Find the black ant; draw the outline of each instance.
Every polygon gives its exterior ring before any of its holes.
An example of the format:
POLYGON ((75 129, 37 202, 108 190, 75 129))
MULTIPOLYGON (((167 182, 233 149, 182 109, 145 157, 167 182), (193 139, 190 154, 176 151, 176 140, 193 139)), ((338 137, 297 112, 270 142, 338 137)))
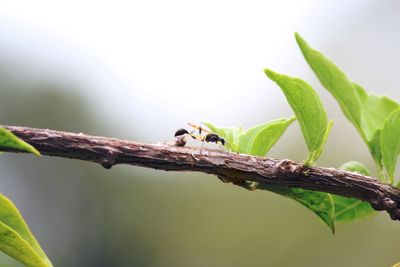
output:
POLYGON ((216 143, 216 144, 224 146, 226 143, 225 139, 221 137, 214 133, 212 133, 205 129, 201 126, 193 125, 195 124, 188 123, 189 127, 190 126, 195 129, 189 133, 186 129, 180 129, 175 132, 175 136, 177 139, 175 143, 178 146, 185 146, 187 142, 186 138, 188 135, 194 139, 202 142, 200 153, 202 152, 204 145, 205 142, 210 143, 216 143), (195 135, 194 133, 197 129, 199 133, 199 135, 195 135), (207 133, 205 136, 201 136, 202 132, 206 132, 207 133))

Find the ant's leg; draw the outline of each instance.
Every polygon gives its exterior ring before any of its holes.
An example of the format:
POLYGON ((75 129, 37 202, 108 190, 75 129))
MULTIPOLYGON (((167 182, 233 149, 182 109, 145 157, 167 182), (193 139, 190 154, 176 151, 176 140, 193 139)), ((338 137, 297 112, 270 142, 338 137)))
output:
POLYGON ((205 138, 202 142, 201 151, 200 149, 200 153, 201 155, 204 147, 205 141, 205 138))
POLYGON ((223 146, 224 147, 223 143, 221 141, 217 141, 216 143, 218 146, 219 151, 224 152, 223 146))
MULTIPOLYGON (((227 153, 228 155, 231 151, 232 153, 232 150, 230 146, 227 146, 220 144, 219 147, 221 151, 227 153)), ((237 154, 239 154, 238 151, 237 154)))

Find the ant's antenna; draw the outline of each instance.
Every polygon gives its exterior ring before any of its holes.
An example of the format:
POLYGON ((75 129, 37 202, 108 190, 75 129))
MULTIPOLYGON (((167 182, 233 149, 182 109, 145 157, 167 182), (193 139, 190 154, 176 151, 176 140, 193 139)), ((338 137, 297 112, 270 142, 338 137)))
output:
POLYGON ((229 152, 233 152, 232 148, 229 142, 227 142, 224 138, 225 144, 227 147, 229 152))

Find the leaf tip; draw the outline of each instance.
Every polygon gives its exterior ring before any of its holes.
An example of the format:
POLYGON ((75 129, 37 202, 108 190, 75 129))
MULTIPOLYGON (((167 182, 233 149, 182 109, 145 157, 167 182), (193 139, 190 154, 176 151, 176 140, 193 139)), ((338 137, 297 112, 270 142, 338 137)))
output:
POLYGON ((279 74, 271 70, 271 69, 266 68, 265 67, 264 72, 267 76, 270 79, 274 81, 276 80, 277 75, 279 75, 279 74))
POLYGON ((295 38, 297 43, 300 48, 300 50, 304 51, 305 50, 309 47, 307 43, 301 36, 298 32, 295 32, 295 38))
POLYGON ((36 156, 41 157, 42 156, 40 152, 36 149, 32 147, 33 149, 32 148, 31 153, 35 155, 36 156))
POLYGON ((25 142, 24 143, 26 151, 30 152, 31 153, 36 156, 40 157, 41 155, 41 154, 36 148, 29 144, 25 142))
POLYGON ((265 68, 263 69, 265 74, 268 75, 268 72, 269 74, 271 70, 267 68, 265 68))

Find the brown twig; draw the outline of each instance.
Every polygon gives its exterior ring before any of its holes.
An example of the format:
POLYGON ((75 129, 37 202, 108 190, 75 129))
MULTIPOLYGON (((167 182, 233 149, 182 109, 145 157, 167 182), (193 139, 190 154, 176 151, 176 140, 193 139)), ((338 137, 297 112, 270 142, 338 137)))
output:
MULTIPOLYGON (((3 126, 19 137, 32 145, 44 155, 72 158, 99 163, 104 167, 108 169, 117 164, 128 164, 170 171, 197 171, 217 175, 221 180, 231 182, 240 185, 249 181, 253 181, 270 185, 292 187, 321 191, 358 199, 369 202, 374 209, 387 211, 393 220, 400 220, 400 190, 389 185, 380 182, 373 178, 332 168, 316 167, 306 167, 294 161, 258 157, 247 155, 204 149, 200 154, 200 149, 195 147, 178 147, 172 143, 146 144, 130 141, 43 129, 38 129, 23 127, 3 126)), ((12 152, 19 152, 1 146, 0 150, 12 152)))

